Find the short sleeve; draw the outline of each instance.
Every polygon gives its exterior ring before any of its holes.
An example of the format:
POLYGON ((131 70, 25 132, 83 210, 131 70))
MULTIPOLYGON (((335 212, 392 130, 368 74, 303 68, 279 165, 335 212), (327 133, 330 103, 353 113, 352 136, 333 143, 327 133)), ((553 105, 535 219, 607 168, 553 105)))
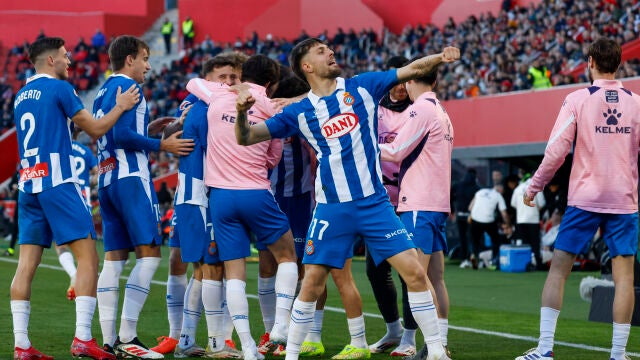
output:
POLYGON ((60 85, 59 87, 60 91, 58 94, 59 103, 66 117, 71 118, 80 110, 84 109, 84 105, 74 89, 68 82, 64 81, 59 81, 60 85))
POLYGON ((272 138, 284 138, 295 135, 299 134, 299 128, 295 111, 290 109, 291 105, 283 111, 266 120, 265 123, 269 131, 272 138))

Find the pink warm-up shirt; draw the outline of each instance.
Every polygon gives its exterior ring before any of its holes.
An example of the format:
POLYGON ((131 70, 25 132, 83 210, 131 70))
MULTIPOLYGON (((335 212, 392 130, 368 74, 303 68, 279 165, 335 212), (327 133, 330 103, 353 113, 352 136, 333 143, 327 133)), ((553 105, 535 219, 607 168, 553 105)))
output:
POLYGON ((546 148, 543 160, 526 191, 529 196, 541 191, 562 164, 575 143, 568 195, 568 205, 588 211, 602 213, 625 214, 638 212, 638 154, 640 143, 640 99, 637 94, 623 88, 621 81, 611 80, 595 80, 591 87, 572 92, 566 97, 556 121, 546 148))
MULTIPOLYGON (((282 141, 278 139, 263 142, 248 146, 238 145, 235 134, 236 104, 237 94, 231 92, 226 84, 211 82, 201 79, 191 79, 187 85, 187 90, 209 104, 208 117, 208 124, 207 149, 204 179, 206 186, 227 189, 270 189, 271 185, 268 176, 268 169, 274 167, 279 162, 282 152, 282 141)), ((256 101, 248 112, 248 120, 250 124, 262 122, 275 114, 275 108, 271 101, 266 95, 266 89, 258 84, 245 83, 251 87, 250 91, 256 101)))
POLYGON ((433 92, 425 92, 419 96, 409 108, 404 113, 407 117, 403 126, 393 142, 380 145, 382 161, 389 161, 400 162, 400 191, 397 212, 418 211, 450 212, 451 162, 454 134, 452 124, 445 110, 433 92))
MULTIPOLYGON (((378 143, 381 144, 389 143, 393 141, 404 124, 404 122, 408 117, 408 108, 403 112, 398 112, 390 110, 382 106, 378 106, 378 143)), ((399 163, 388 161, 381 161, 381 167, 383 175, 390 180, 394 181, 398 181, 398 176, 400 168, 399 163)), ((397 186, 385 184, 390 201, 394 206, 398 206, 398 199, 399 191, 397 186)))

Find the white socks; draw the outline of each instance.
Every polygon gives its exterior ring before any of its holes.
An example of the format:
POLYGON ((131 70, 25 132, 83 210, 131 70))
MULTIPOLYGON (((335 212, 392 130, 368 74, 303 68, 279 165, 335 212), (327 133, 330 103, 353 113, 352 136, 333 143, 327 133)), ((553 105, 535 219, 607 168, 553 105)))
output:
POLYGON ((61 254, 60 254, 58 258, 61 265, 65 271, 69 276, 72 280, 75 279, 76 273, 76 268, 73 256, 71 252, 67 251, 66 251, 61 254))
POLYGON ((249 310, 246 294, 246 284, 244 281, 237 279, 229 279, 226 283, 226 291, 227 303, 234 326, 240 339, 242 348, 246 356, 248 352, 250 353, 252 348, 255 348, 255 342, 252 338, 250 332, 250 327, 248 318, 249 310))
POLYGON ((408 292, 408 299, 412 314, 416 322, 423 333, 429 354, 436 353, 443 351, 441 343, 439 327, 437 319, 437 313, 431 292, 429 290, 422 292, 408 292))
POLYGON ((294 262, 284 262, 279 264, 276 276, 275 286, 276 298, 275 323, 271 332, 286 336, 288 331, 291 308, 294 300, 298 276, 297 264, 294 262))
POLYGON ((276 294, 275 290, 276 276, 268 278, 258 277, 258 297, 263 320, 265 332, 271 332, 272 329, 275 322, 276 302, 276 294))
POLYGON ((305 339, 305 341, 312 342, 321 342, 321 338, 322 326, 323 322, 324 310, 315 310, 313 322, 305 339))
POLYGON ((365 323, 363 315, 359 315, 361 316, 355 318, 347 319, 349 332, 351 337, 350 345, 360 349, 364 348, 368 348, 365 336, 365 323))
POLYGON ((540 323, 540 334, 539 343, 537 348, 540 353, 543 354, 553 350, 554 342, 554 337, 557 321, 560 311, 552 308, 546 307, 541 307, 540 314, 541 312, 540 323))
POLYGON ((416 342, 415 338, 416 330, 414 329, 404 329, 400 343, 401 344, 405 344, 410 345, 414 347, 416 346, 416 342))
POLYGON ((30 301, 26 300, 11 300, 10 302, 13 321, 13 329, 15 341, 15 347, 27 350, 31 345, 28 336, 28 327, 30 312, 30 301))
POLYGON ((447 347, 448 343, 448 327, 449 329, 448 319, 440 318, 438 320, 441 339, 442 345, 447 347))
POLYGON ((125 261, 113 261, 105 260, 97 284, 97 299, 101 329, 103 336, 103 343, 112 346, 116 339, 116 322, 118 310, 119 286, 119 278, 124 266, 125 261))
POLYGON ((187 283, 187 278, 186 273, 182 275, 169 275, 167 283, 167 292, 166 299, 169 325, 170 329, 169 336, 174 339, 178 339, 180 335, 182 323, 184 299, 187 283))
POLYGON ((630 331, 630 324, 620 324, 614 322, 613 325, 612 348, 610 358, 616 360, 624 360, 624 356, 626 351, 626 347, 630 331))
POLYGON ((184 304, 182 328, 180 338, 180 346, 185 349, 195 342, 195 337, 197 325, 200 318, 202 306, 202 282, 192 277, 186 289, 184 300, 184 304))
POLYGON ((92 339, 91 330, 92 321, 95 310, 96 304, 96 298, 89 296, 77 296, 75 300, 76 308, 76 328, 75 337, 83 341, 87 341, 92 339))
POLYGON ((293 304, 293 309, 291 313, 291 320, 289 326, 288 336, 286 348, 286 356, 285 360, 297 360, 300 352, 300 348, 312 324, 314 317, 316 302, 304 302, 296 299, 293 304))
POLYGON ((226 280, 223 279, 222 296, 223 321, 223 333, 225 341, 227 340, 231 340, 234 328, 234 325, 230 315, 229 310, 226 299, 226 280))
POLYGON ((132 270, 127 281, 124 298, 119 335, 121 341, 125 343, 130 341, 137 336, 137 326, 138 318, 150 290, 150 284, 161 259, 157 257, 145 257, 136 260, 136 264, 132 270))
POLYGON ((213 344, 215 347, 210 350, 214 352, 224 349, 225 340, 223 334, 223 288, 223 283, 219 281, 203 279, 202 284, 202 301, 204 306, 208 332, 208 337, 214 339, 213 344))
POLYGON ((402 336, 403 332, 403 327, 401 322, 399 318, 397 320, 391 323, 385 323, 387 329, 387 333, 384 335, 389 337, 396 338, 402 336))

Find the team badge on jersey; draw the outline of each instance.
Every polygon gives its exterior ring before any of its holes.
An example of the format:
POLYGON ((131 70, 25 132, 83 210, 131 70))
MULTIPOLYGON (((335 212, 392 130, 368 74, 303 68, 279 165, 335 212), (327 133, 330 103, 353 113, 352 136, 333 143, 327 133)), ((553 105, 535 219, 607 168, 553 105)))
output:
POLYGON ((311 255, 314 253, 315 249, 314 245, 312 240, 308 240, 306 245, 305 248, 305 252, 307 255, 311 255))
POLYGON ((343 113, 335 116, 331 118, 321 125, 321 132, 324 137, 328 139, 338 138, 346 134, 351 132, 358 124, 358 118, 356 114, 352 113, 343 113))
POLYGON ((343 99, 343 103, 348 106, 352 106, 354 104, 355 100, 355 99, 350 93, 346 92, 345 91, 343 99))

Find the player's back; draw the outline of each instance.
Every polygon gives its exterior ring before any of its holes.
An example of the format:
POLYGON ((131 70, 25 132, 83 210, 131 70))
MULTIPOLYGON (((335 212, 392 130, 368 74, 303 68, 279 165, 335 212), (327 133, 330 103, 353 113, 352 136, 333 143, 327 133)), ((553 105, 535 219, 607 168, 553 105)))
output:
MULTIPOLYGON (((209 128, 207 142, 207 167, 205 177, 206 186, 228 189, 270 189, 270 182, 267 175, 267 155, 272 142, 263 142, 248 146, 238 145, 235 133, 235 123, 237 112, 235 107, 237 95, 229 91, 227 85, 219 84, 214 92, 208 113, 208 120, 209 128)), ((251 125, 261 122, 272 116, 275 110, 265 93, 265 88, 250 83, 252 95, 257 101, 248 112, 248 120, 251 125)))
MULTIPOLYGON (((122 145, 124 134, 133 133, 142 138, 146 139, 149 116, 145 98, 141 97, 140 102, 132 109, 124 113, 112 128, 97 141, 98 155, 99 188, 107 186, 114 180, 136 175, 146 180, 150 180, 150 174, 148 162, 148 150, 141 148, 134 148, 122 145)), ((97 94, 93 106, 93 115, 98 119, 111 111, 116 104, 116 96, 118 88, 127 89, 136 81, 124 75, 116 74, 109 77, 97 94)))
POLYGON ((79 111, 83 109, 82 103, 71 86, 68 82, 56 79, 48 75, 40 74, 29 79, 27 83, 16 95, 14 102, 14 118, 16 126, 21 167, 20 173, 19 188, 23 191, 29 193, 37 193, 66 182, 78 182, 72 151, 71 124, 71 118, 79 111))
POLYGON ((270 179, 274 195, 278 196, 289 197, 301 195, 314 189, 312 180, 311 167, 311 158, 308 147, 304 141, 298 136, 293 136, 283 139, 283 148, 282 157, 279 163, 271 172, 270 179))
POLYGON ((207 128, 208 130, 207 117, 208 105, 204 102, 196 98, 191 108, 184 121, 182 139, 193 139, 195 144, 193 151, 187 155, 180 158, 179 167, 179 182, 176 190, 175 205, 186 203, 208 207, 206 192, 206 188, 204 184, 204 165, 207 143, 207 128))
POLYGON ((632 212, 638 210, 638 169, 637 165, 640 142, 640 97, 623 87, 621 82, 614 80, 596 80, 590 88, 579 90, 568 95, 564 105, 576 122, 576 135, 574 156, 569 188, 569 205, 607 209, 611 212, 632 212))

